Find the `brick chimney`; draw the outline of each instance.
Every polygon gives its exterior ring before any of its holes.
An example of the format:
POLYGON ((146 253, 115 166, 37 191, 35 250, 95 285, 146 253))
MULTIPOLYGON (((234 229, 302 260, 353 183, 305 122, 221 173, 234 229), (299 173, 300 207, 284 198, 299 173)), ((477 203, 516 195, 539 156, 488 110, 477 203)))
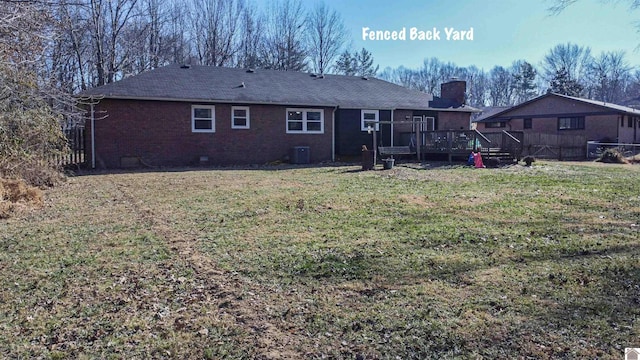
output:
POLYGON ((451 80, 451 81, 441 84, 441 98, 453 101, 455 103, 454 107, 458 107, 465 104, 466 81, 454 79, 451 80))

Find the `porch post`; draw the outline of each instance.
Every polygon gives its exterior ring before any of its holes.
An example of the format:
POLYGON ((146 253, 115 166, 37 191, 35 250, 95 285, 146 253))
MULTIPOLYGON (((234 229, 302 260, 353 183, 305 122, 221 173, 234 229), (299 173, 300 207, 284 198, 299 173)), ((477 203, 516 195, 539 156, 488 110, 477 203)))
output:
POLYGON ((390 146, 394 147, 394 111, 395 110, 391 109, 391 125, 390 123, 391 133, 390 146))
POLYGON ((90 108, 91 116, 90 114, 91 126, 91 168, 94 169, 96 168, 95 144, 95 116, 94 103, 91 97, 90 108))
MULTIPOLYGON (((422 145, 420 129, 422 125, 422 121, 419 126, 414 126, 415 131, 416 135, 416 150, 417 158, 418 162, 421 162, 421 147, 422 145)), ((412 116, 412 120, 415 122, 412 116)))

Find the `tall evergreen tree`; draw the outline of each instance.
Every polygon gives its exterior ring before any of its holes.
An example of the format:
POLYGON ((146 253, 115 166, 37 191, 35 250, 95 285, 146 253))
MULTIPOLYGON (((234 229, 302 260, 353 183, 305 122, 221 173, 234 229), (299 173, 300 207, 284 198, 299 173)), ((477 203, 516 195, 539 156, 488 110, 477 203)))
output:
POLYGON ((516 61, 513 66, 514 94, 514 102, 517 104, 530 100, 536 96, 536 80, 537 72, 530 63, 523 61, 516 61))
POLYGON ((557 71, 555 76, 551 79, 550 83, 550 87, 549 91, 560 94, 579 97, 583 89, 582 85, 576 81, 571 79, 568 72, 565 68, 561 68, 557 70, 557 71))
POLYGON ((356 62, 354 56, 348 51, 350 50, 345 50, 339 57, 336 62, 335 67, 335 72, 338 74, 351 76, 356 74, 356 62))
POLYGON ((374 60, 372 55, 369 51, 364 48, 360 52, 356 52, 354 55, 356 66, 356 73, 355 75, 364 77, 369 76, 375 76, 379 70, 379 66, 374 66, 374 60))

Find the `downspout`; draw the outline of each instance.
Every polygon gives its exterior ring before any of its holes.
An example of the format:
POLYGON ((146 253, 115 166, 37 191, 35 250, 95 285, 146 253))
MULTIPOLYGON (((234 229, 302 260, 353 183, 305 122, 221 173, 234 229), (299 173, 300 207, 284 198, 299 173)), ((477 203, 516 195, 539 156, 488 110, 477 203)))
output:
POLYGON ((331 149, 332 157, 332 162, 336 162, 336 153, 335 149, 336 141, 336 132, 335 127, 336 121, 335 123, 336 112, 339 106, 337 105, 336 105, 333 110, 332 115, 332 142, 331 149))
POLYGON ((90 98, 91 126, 91 165, 92 169, 95 169, 96 165, 95 146, 95 111, 94 107, 95 105, 93 99, 94 98, 90 98))

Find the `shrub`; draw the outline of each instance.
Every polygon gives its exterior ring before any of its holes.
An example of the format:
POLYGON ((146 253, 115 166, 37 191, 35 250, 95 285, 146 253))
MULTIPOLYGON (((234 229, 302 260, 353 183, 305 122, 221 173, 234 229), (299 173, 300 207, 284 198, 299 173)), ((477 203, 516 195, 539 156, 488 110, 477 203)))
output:
POLYGON ((29 74, 19 74, 16 70, 0 65, 0 82, 5 88, 0 97, 0 177, 8 178, 23 179, 29 184, 40 187, 52 186, 61 179, 61 169, 57 161, 68 151, 67 142, 60 125, 61 116, 56 114, 43 95, 35 88, 33 79, 29 80, 29 74))

